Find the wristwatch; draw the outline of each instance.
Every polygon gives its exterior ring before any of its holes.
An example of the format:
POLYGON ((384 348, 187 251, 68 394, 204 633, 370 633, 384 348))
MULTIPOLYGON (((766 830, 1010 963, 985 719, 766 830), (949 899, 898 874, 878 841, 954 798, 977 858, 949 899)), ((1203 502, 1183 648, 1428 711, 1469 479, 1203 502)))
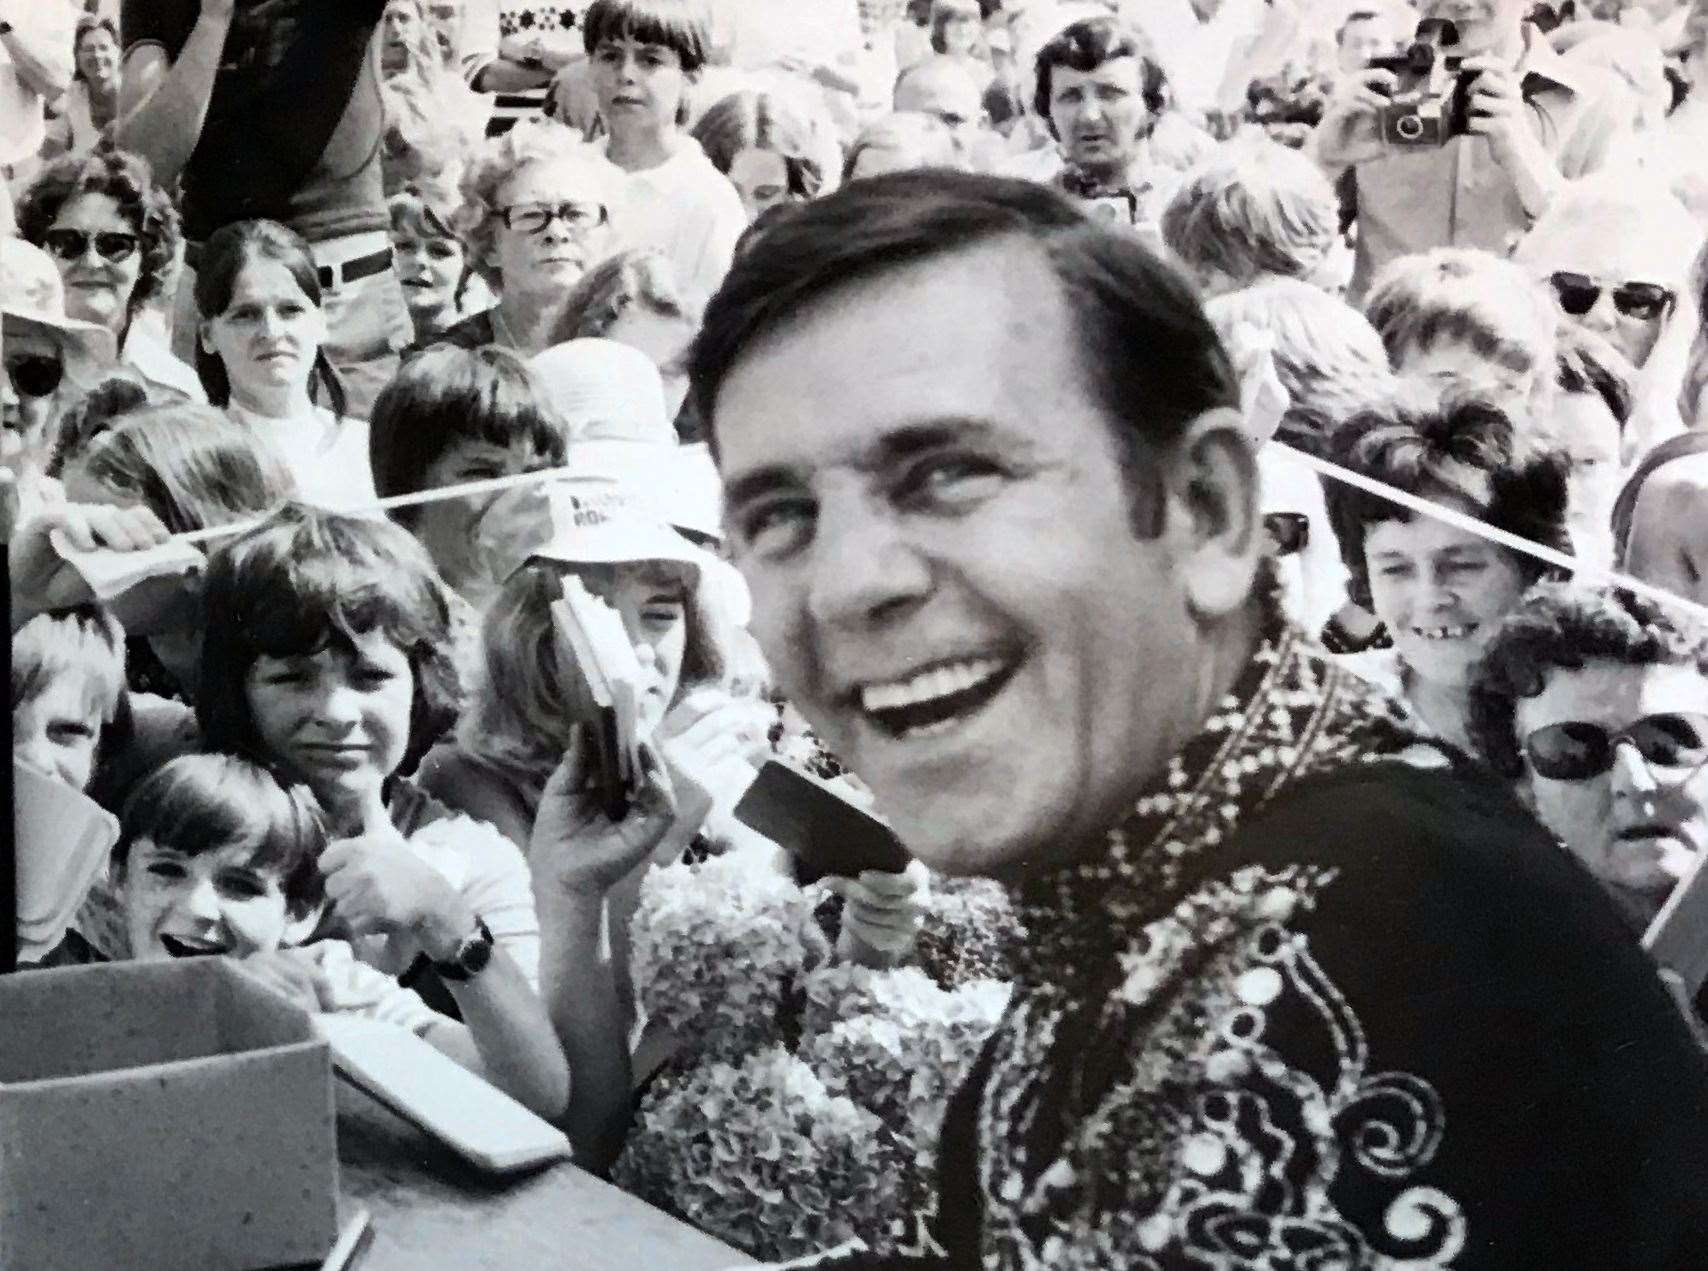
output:
POLYGON ((432 965, 441 980, 448 982, 466 982, 489 966, 494 947, 494 938, 484 921, 477 916, 475 933, 465 938, 458 946, 449 959, 442 961, 433 960, 432 965))

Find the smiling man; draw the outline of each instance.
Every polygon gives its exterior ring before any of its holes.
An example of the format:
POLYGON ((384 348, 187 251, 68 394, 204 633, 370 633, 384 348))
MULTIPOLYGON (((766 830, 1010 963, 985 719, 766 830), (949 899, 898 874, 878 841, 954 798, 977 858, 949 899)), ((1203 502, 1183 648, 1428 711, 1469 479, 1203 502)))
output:
POLYGON ((1119 1268, 1277 1265, 1308 1250, 1326 1267, 1677 1266, 1708 1252, 1705 1136, 1681 1109, 1708 1106, 1708 1072, 1668 994, 1597 886, 1493 784, 1443 769, 1439 753, 1413 744, 1394 705, 1300 645, 1278 616, 1232 369, 1186 284, 1129 235, 1103 229, 1046 187, 991 177, 921 171, 856 182, 760 232, 712 302, 690 366, 725 479, 730 544, 755 596, 754 629, 784 691, 867 784, 911 850, 934 869, 1003 879, 1027 931, 1011 1008, 951 1105, 942 1130, 936 1255, 896 1265, 1119 1268))

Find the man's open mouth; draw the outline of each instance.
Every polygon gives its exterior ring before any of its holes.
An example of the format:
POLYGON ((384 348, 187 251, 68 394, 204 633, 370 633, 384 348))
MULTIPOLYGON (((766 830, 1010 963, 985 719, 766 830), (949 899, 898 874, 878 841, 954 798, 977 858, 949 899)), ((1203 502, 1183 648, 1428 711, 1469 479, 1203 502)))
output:
POLYGON ((159 938, 162 946, 172 958, 185 958, 223 955, 227 950, 225 946, 216 942, 166 934, 162 934, 159 938))
POLYGON ((898 738, 918 738, 942 734, 989 703, 1011 679, 1019 664, 1019 658, 978 658, 939 663, 899 680, 863 685, 857 692, 858 706, 884 732, 898 738))
POLYGON ((1432 627, 1415 627, 1411 629, 1414 635, 1422 639, 1431 641, 1460 640, 1468 638, 1478 630, 1479 624, 1470 623, 1456 625, 1432 627))

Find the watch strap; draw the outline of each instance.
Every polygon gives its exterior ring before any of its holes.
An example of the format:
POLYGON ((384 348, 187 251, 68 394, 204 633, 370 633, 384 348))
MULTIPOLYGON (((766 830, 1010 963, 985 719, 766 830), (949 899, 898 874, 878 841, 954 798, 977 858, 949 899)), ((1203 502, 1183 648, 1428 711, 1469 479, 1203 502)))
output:
POLYGON ((490 959, 495 943, 494 937, 482 918, 477 916, 475 933, 464 940, 459 946, 451 959, 444 961, 433 960, 431 965, 442 980, 449 982, 466 982, 486 966, 490 959))

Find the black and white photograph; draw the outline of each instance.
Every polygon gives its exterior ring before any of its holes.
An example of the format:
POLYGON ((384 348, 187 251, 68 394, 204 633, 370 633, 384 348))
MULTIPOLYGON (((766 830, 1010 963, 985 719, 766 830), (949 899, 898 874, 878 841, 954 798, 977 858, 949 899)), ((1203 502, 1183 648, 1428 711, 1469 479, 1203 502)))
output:
POLYGON ((0 1271, 1705 1271, 1708 1267, 1708 0, 0 0, 0 556, 10 617, 10 838, 0 854, 0 1271))

